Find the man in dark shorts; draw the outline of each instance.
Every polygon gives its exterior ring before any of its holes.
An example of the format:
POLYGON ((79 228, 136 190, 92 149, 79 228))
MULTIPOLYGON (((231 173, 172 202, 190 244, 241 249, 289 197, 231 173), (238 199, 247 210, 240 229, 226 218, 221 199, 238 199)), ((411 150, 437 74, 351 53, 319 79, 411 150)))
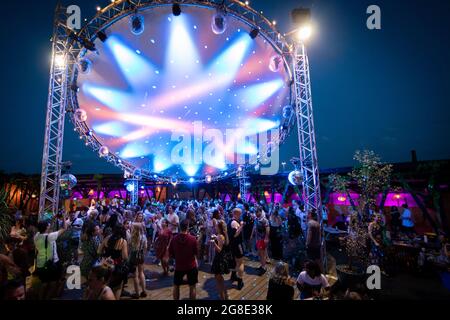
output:
POLYGON ((232 275, 230 280, 233 282, 236 281, 238 282, 238 290, 242 289, 244 285, 243 280, 244 267, 243 260, 244 255, 243 248, 243 240, 242 233, 245 223, 240 221, 242 210, 238 208, 234 208, 232 214, 232 219, 229 224, 228 229, 228 234, 230 243, 230 247, 236 264, 234 270, 232 270, 232 275))
POLYGON ((196 238, 188 233, 189 227, 189 220, 183 220, 180 225, 180 233, 175 236, 172 240, 169 247, 169 253, 175 260, 174 286, 173 295, 174 300, 179 300, 180 296, 180 286, 184 283, 183 279, 186 274, 190 290, 190 300, 196 300, 196 285, 198 282, 198 266, 196 258, 198 254, 197 242, 196 238))

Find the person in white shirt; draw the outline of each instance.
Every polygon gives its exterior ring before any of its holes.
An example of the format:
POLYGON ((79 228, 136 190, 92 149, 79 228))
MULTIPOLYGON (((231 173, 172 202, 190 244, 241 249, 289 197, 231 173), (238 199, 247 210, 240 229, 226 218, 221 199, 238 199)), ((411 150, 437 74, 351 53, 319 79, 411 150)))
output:
POLYGON ((38 293, 40 300, 52 298, 57 287, 57 282, 61 280, 62 272, 62 267, 59 261, 57 250, 56 240, 66 231, 67 226, 65 218, 61 229, 55 232, 50 232, 50 223, 47 221, 40 221, 37 226, 38 232, 34 237, 34 241, 36 252, 36 274, 43 284, 38 293))
POLYGON ((179 223, 180 221, 178 215, 173 212, 173 207, 169 205, 167 208, 167 219, 169 223, 169 229, 174 235, 178 233, 179 223))
POLYGON ((404 208, 404 209, 401 216, 402 224, 402 228, 404 233, 410 234, 414 232, 414 223, 412 215, 412 213, 409 209, 407 204, 406 203, 401 206, 404 208))
POLYGON ((300 273, 297 279, 297 286, 300 292, 301 292, 300 297, 302 300, 314 297, 319 295, 322 289, 329 290, 330 286, 327 279, 321 272, 320 266, 316 262, 308 261, 305 265, 305 270, 300 273))

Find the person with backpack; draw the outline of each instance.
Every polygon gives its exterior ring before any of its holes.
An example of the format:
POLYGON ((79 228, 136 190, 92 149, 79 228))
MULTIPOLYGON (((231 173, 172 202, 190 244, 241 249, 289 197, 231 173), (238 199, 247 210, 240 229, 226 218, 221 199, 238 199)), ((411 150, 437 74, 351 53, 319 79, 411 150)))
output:
POLYGON ((58 256, 57 249, 56 240, 66 231, 67 227, 66 220, 64 219, 63 225, 57 232, 50 232, 50 223, 47 221, 42 221, 38 223, 38 233, 34 236, 34 241, 36 252, 35 273, 43 285, 38 292, 38 296, 40 300, 45 299, 51 299, 56 292, 59 279, 61 279, 63 270, 58 256))

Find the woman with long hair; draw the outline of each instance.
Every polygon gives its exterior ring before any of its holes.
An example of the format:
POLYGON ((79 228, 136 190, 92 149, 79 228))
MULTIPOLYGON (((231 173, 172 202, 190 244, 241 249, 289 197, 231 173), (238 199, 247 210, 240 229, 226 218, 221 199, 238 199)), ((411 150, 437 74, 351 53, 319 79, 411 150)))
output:
POLYGON ((14 241, 15 243, 15 247, 21 247, 24 242, 27 238, 27 232, 25 227, 25 223, 23 218, 19 218, 21 219, 16 219, 15 224, 11 227, 10 236, 14 241))
POLYGON ((279 209, 275 208, 272 212, 269 220, 270 226, 270 246, 272 258, 276 260, 282 260, 283 256, 282 227, 283 222, 279 214, 279 209))
POLYGON ((80 265, 81 275, 87 280, 90 271, 97 261, 99 256, 98 255, 98 250, 100 243, 100 227, 94 223, 90 223, 86 228, 85 232, 81 238, 81 247, 83 254, 83 258, 80 265))
POLYGON ((160 260, 163 270, 163 275, 166 276, 169 274, 169 247, 172 237, 172 233, 169 228, 169 223, 165 218, 161 222, 161 230, 158 235, 155 241, 154 245, 156 257, 160 260))
MULTIPOLYGON (((144 271, 144 267, 145 255, 147 244, 147 238, 145 232, 145 227, 143 223, 136 223, 132 225, 131 234, 131 248, 130 261, 131 267, 135 269, 134 274, 134 283, 135 293, 131 297, 136 299, 140 297, 143 298, 147 297, 146 289, 146 285, 144 271)), ((135 220, 138 222, 138 217, 143 215, 139 212, 135 220)))
POLYGON ((230 273, 229 262, 229 241, 226 223, 222 220, 219 220, 216 225, 216 235, 211 238, 211 243, 214 247, 215 253, 214 258, 211 269, 211 272, 214 273, 217 285, 219 296, 221 300, 228 300, 227 291, 225 287, 223 275, 230 273))
POLYGON ((126 231, 123 225, 117 225, 114 229, 112 235, 104 239, 99 248, 99 254, 110 261, 114 266, 114 270, 112 273, 109 285, 113 291, 117 300, 119 300, 121 295, 124 282, 127 281, 129 269, 128 268, 128 244, 126 238, 126 231))
POLYGON ((289 268, 287 263, 280 261, 274 267, 270 277, 267 294, 267 300, 277 300, 282 301, 293 300, 294 295, 295 291, 293 286, 295 282, 290 278, 289 273, 289 268))

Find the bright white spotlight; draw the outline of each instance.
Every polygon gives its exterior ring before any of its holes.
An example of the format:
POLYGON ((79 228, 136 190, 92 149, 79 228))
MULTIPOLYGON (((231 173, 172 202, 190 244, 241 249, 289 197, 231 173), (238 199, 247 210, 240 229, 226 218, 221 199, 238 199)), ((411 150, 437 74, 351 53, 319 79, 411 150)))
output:
POLYGON ((135 188, 134 184, 132 183, 128 184, 127 184, 126 188, 128 192, 134 192, 135 188))
POLYGON ((189 180, 190 183, 194 183, 195 179, 194 181, 194 178, 191 177, 189 180))
POLYGON ((310 25, 307 25, 300 27, 297 32, 297 36, 298 40, 302 41, 306 41, 307 40, 311 37, 312 33, 312 28, 310 25))
POLYGON ((55 67, 59 69, 63 69, 66 65, 66 60, 64 56, 64 55, 59 54, 61 55, 56 55, 54 59, 55 65, 55 67))

